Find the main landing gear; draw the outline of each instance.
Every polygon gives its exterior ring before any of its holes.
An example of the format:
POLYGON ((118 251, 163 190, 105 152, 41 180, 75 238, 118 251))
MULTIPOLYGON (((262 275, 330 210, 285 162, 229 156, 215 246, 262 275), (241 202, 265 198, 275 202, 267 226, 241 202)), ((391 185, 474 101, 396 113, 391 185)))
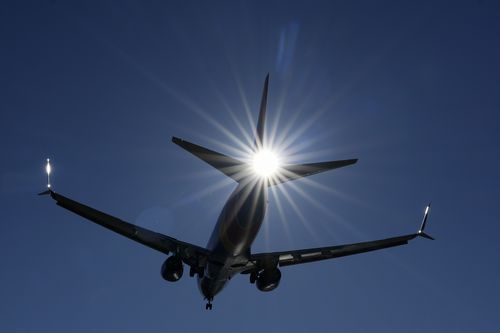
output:
POLYGON ((257 281, 258 277, 258 272, 256 271, 254 271, 250 273, 250 283, 253 284, 257 281))
POLYGON ((211 298, 209 298, 207 303, 206 306, 206 310, 212 310, 212 303, 211 303, 213 299, 213 297, 211 298))

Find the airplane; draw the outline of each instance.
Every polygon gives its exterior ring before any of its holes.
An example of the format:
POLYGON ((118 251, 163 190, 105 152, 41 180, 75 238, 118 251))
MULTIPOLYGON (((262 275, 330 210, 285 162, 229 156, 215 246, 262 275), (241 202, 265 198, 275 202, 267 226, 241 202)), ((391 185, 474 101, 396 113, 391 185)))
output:
POLYGON ((426 207, 420 228, 416 233, 366 242, 296 250, 265 253, 252 253, 251 246, 258 233, 264 219, 268 202, 268 189, 273 186, 330 170, 355 164, 358 159, 351 159, 302 164, 277 165, 276 160, 267 149, 264 135, 269 79, 269 73, 265 79, 253 148, 255 154, 254 165, 172 136, 172 142, 199 158, 235 181, 237 186, 228 199, 222 210, 206 247, 202 247, 179 240, 127 222, 73 200, 54 191, 51 186, 49 177, 51 168, 48 158, 46 168, 48 184, 48 189, 39 195, 49 195, 60 206, 91 221, 137 242, 168 255, 162 266, 161 274, 164 279, 171 282, 177 281, 182 277, 185 265, 189 266, 189 277, 197 276, 197 282, 201 293, 206 301, 206 309, 211 311, 213 298, 227 285, 231 278, 238 274, 247 274, 251 283, 256 285, 258 291, 269 292, 278 287, 281 279, 280 268, 288 266, 341 257, 403 245, 418 236, 434 240, 424 232, 429 212, 430 204, 426 207), (275 176, 269 175, 274 169, 279 169, 275 176))

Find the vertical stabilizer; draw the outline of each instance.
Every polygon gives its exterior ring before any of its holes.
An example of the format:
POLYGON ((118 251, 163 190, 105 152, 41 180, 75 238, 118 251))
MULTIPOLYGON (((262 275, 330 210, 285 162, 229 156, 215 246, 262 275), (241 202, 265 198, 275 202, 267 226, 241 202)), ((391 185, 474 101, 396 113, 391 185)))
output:
POLYGON ((264 85, 261 101, 260 108, 259 116, 256 130, 255 145, 256 150, 264 146, 264 138, 265 122, 267 106, 268 87, 269 81, 269 73, 268 73, 265 80, 264 85))

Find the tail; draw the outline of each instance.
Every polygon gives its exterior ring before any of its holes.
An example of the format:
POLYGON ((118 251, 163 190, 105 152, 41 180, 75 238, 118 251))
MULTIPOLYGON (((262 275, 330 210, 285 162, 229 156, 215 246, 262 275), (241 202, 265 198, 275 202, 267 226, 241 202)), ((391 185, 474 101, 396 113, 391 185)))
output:
POLYGON ((259 114, 256 130, 255 143, 254 141, 255 150, 259 150, 264 146, 265 126, 265 121, 267 109, 267 101, 269 81, 269 72, 265 79, 262 95, 259 114))
MULTIPOLYGON (((189 142, 176 137, 172 137, 172 142, 178 145, 204 161, 224 174, 238 182, 250 175, 248 164, 228 156, 189 142)), ((255 151, 263 147, 264 145, 265 120, 266 116, 269 79, 269 72, 265 79, 263 91, 261 100, 259 116, 255 134, 254 149, 255 151)))
MULTIPOLYGON (((175 137, 171 140, 176 144, 183 148, 236 181, 240 182, 244 179, 254 176, 249 165, 236 159, 208 149, 175 137)), ((322 172, 351 165, 357 162, 357 159, 350 159, 346 160, 342 160, 303 164, 287 165, 281 166, 276 176, 269 178, 268 185, 270 186, 313 175, 322 172)), ((269 83, 269 72, 265 79, 260 106, 259 115, 256 129, 254 145, 254 152, 262 149, 265 145, 265 122, 267 110, 267 103, 269 83)))

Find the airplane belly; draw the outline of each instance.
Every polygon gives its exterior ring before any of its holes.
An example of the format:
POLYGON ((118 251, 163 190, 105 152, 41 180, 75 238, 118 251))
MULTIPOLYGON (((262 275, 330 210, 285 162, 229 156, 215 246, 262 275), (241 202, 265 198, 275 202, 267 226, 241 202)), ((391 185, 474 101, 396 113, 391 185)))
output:
POLYGON ((216 255, 209 258, 202 275, 198 275, 198 286, 201 293, 208 299, 212 298, 224 288, 233 276, 241 272, 241 267, 244 267, 249 259, 243 256, 237 257, 228 256, 224 258, 216 255))
POLYGON ((237 188, 226 204, 219 217, 216 227, 208 244, 208 248, 215 252, 220 252, 232 256, 237 256, 246 254, 249 250, 251 244, 254 240, 262 224, 265 215, 267 203, 267 188, 254 186, 253 190, 249 191, 244 188, 237 188))

